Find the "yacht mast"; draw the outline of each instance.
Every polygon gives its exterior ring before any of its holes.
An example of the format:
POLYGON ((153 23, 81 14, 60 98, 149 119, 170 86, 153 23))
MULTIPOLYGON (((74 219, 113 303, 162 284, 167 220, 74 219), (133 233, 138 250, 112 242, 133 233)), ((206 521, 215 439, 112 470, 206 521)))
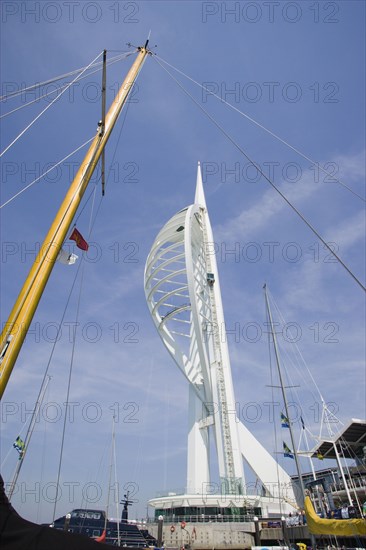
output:
POLYGON ((99 123, 96 135, 74 179, 52 224, 35 261, 21 290, 2 332, 0 338, 0 399, 3 394, 25 337, 53 267, 91 177, 116 122, 149 51, 147 40, 144 46, 138 48, 138 54, 111 106, 105 118, 105 123, 99 123))
POLYGON ((276 362, 280 384, 285 410, 286 417, 288 420, 291 443, 295 460, 297 472, 298 474, 301 492, 302 504, 303 505, 305 497, 305 490, 302 478, 300 464, 298 459, 292 427, 289 412, 288 404, 284 385, 282 375, 279 354, 276 335, 274 328, 271 310, 268 297, 267 288, 265 283, 264 288, 265 300, 271 332, 273 339, 274 350, 275 354, 276 362))

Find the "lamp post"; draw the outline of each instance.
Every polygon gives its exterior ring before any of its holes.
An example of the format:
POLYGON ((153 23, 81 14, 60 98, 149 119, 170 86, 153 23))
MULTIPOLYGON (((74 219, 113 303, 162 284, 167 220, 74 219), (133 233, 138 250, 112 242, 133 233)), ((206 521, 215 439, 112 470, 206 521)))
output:
POLYGON ((158 547, 160 548, 162 547, 163 535, 163 523, 164 517, 161 515, 159 515, 158 520, 158 532, 157 539, 158 547))
POLYGON ((256 516, 253 517, 255 529, 255 546, 261 546, 261 541, 259 523, 259 518, 256 516))
POLYGON ((289 542, 287 530, 286 520, 284 516, 282 516, 281 519, 282 528, 283 538, 285 545, 289 546, 289 542))

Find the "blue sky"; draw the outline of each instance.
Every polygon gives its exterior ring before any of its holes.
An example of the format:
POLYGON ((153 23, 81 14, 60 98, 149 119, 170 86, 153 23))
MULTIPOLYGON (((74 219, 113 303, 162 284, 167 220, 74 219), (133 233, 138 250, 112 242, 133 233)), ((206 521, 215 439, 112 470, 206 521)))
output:
MULTIPOLYGON (((116 432, 118 482, 134 491, 133 518, 146 515, 146 502, 158 492, 184 488, 186 470, 187 384, 165 351, 149 317, 143 290, 144 261, 161 226, 177 211, 193 202, 197 162, 201 160, 207 202, 214 232, 227 327, 235 391, 241 419, 270 451, 274 451, 273 426, 268 410, 270 377, 262 286, 266 281, 288 325, 280 325, 280 343, 295 339, 323 395, 342 422, 365 417, 365 312, 363 291, 263 179, 259 180, 246 160, 152 58, 146 60, 119 139, 120 122, 106 149, 107 166, 113 162, 106 193, 89 240, 91 245, 85 261, 71 395, 74 404, 67 427, 57 516, 82 505, 83 494, 98 508, 105 506, 113 410, 119 410, 116 432), (290 323, 297 336, 287 336, 290 323)), ((128 49, 126 43, 143 44, 151 28, 151 43, 159 56, 239 109, 320 164, 358 194, 364 196, 365 137, 365 16, 363 2, 86 2, 6 2, 2 1, 1 95, 88 65, 105 47, 111 56, 128 49)), ((256 162, 336 250, 357 277, 365 281, 364 202, 302 157, 180 75, 179 80, 256 162)), ((100 116, 100 73, 96 73, 65 94, 2 158, 1 205, 50 166, 93 136, 100 116)), ((56 478, 68 372, 71 353, 70 334, 80 290, 77 282, 50 369, 51 380, 14 499, 16 509, 30 519, 47 522, 52 519, 53 482, 56 478)), ((1 210, 2 254, 1 277, 1 320, 3 324, 34 257, 34 249, 43 238, 70 181, 81 152, 1 210)), ((6 457, 35 400, 77 268, 56 265, 2 403, 2 460, 6 457)), ((44 99, 2 120, 1 151, 47 104, 44 99)), ((298 390, 306 422, 317 430, 319 401, 310 391, 309 377, 298 390)), ((108 103, 131 62, 131 58, 108 68, 108 103)), ((93 200, 89 200, 78 221, 78 229, 87 237, 93 200)), ((40 96, 24 94, 3 104, 3 113, 40 96)), ((17 462, 12 450, 1 472, 8 480, 17 462)), ((100 199, 100 186, 96 187, 95 208, 100 199)))

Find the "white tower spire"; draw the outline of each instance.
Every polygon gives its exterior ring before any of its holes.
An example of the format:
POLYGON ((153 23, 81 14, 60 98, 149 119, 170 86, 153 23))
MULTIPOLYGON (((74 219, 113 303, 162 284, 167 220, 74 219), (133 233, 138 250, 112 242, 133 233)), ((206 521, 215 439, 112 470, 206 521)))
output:
POLYGON ((194 199, 195 204, 198 204, 206 208, 206 202, 203 187, 202 177, 201 170, 200 162, 198 162, 196 185, 195 200, 194 199))
POLYGON ((291 480, 285 472, 239 420, 236 413, 235 400, 228 347, 226 341, 224 317, 217 264, 214 252, 214 241, 203 189, 200 165, 198 166, 195 200, 194 204, 180 211, 167 222, 156 237, 146 262, 145 273, 145 293, 149 309, 159 334, 178 367, 189 382, 189 414, 187 476, 187 494, 196 495, 211 481, 209 467, 209 433, 213 433, 217 455, 220 479, 220 492, 238 498, 242 495, 250 498, 245 485, 243 459, 247 462, 265 487, 267 496, 262 498, 275 497, 274 511, 282 499, 278 487, 278 482, 286 487, 286 498, 294 501, 291 480))

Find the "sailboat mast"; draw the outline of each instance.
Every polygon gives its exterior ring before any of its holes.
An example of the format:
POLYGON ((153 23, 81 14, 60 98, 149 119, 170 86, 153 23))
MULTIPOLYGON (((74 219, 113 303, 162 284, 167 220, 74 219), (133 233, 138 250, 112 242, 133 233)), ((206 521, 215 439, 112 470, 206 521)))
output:
POLYGON ((304 502, 305 496, 305 490, 302 478, 300 466, 296 450, 293 432, 290 419, 287 399, 286 395, 285 388, 282 377, 281 367, 278 348, 276 334, 274 328, 271 310, 268 298, 267 288, 264 284, 264 290, 266 307, 270 324, 271 333, 273 338, 273 342, 276 361, 282 395, 285 409, 285 413, 288 420, 291 442, 296 465, 297 472, 299 477, 299 481, 302 495, 302 502, 304 502))
POLYGON ((149 51, 147 47, 148 40, 144 46, 138 48, 138 56, 129 71, 105 118, 104 128, 99 126, 95 137, 88 151, 85 156, 42 245, 39 253, 20 292, 0 337, 0 399, 3 394, 29 327, 53 267, 91 177, 115 124, 149 51))

